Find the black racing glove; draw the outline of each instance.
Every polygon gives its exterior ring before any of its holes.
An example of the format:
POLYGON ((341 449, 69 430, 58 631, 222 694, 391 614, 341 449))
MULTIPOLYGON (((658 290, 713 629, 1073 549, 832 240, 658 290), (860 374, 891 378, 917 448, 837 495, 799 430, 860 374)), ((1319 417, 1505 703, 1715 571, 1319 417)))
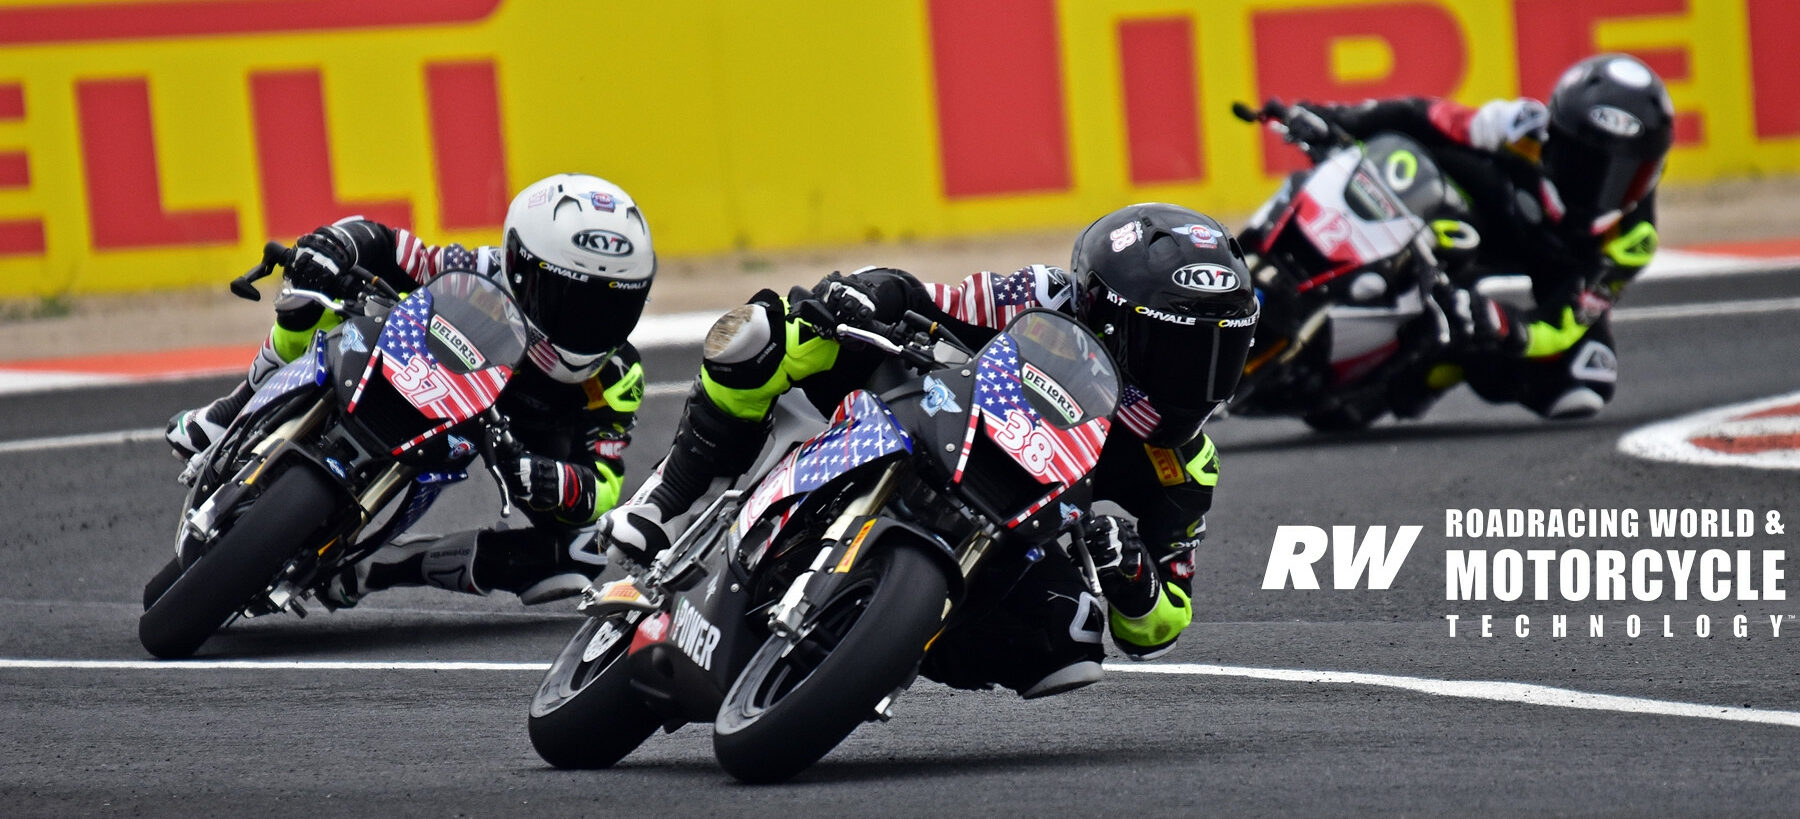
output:
POLYGON ((1146 616, 1154 609, 1160 597, 1161 587, 1153 562, 1144 543, 1132 523, 1112 515, 1100 515, 1092 518, 1085 529, 1084 545, 1094 562, 1103 592, 1110 606, 1125 617, 1134 619, 1146 616))
POLYGON ((1523 355, 1528 343, 1528 331, 1524 323, 1513 316, 1506 306, 1469 288, 1458 287, 1446 281, 1441 281, 1432 289, 1432 306, 1447 333, 1449 349, 1458 352, 1487 353, 1495 352, 1515 356, 1523 355))
POLYGON ((350 272, 358 260, 356 248, 333 226, 324 226, 297 239, 287 276, 295 288, 318 291, 334 298, 341 298, 353 292, 356 279, 350 272))
POLYGON ((840 324, 861 328, 874 316, 876 309, 875 293, 871 287, 852 276, 847 277, 838 272, 833 272, 815 285, 811 292, 812 297, 823 304, 840 324))
POLYGON ((1329 145, 1332 140, 1332 129, 1335 124, 1328 109, 1303 102, 1291 106, 1287 126, 1291 139, 1319 146, 1329 145))
POLYGON ((535 511, 553 513, 557 518, 568 521, 586 521, 595 518, 598 476, 591 466, 560 461, 526 452, 517 455, 510 468, 503 466, 501 470, 514 497, 524 506, 535 511))

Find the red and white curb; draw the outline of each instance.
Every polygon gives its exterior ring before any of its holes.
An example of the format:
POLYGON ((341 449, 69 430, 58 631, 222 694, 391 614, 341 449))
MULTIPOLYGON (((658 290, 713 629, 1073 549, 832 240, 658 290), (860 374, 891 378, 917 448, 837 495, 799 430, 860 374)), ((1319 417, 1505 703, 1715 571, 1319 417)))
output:
POLYGON ((1619 452, 1647 459, 1691 464, 1769 469, 1800 469, 1800 391, 1707 410, 1640 428, 1622 436, 1618 446, 1619 452))

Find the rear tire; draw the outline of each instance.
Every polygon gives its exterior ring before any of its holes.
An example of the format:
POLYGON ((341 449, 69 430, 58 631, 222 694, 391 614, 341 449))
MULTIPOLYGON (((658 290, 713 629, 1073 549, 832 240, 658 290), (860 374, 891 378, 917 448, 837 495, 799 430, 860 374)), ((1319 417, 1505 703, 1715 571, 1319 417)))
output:
MULTIPOLYGON (((338 503, 336 486, 312 467, 298 464, 275 477, 266 490, 207 551, 158 596, 139 619, 139 639, 146 650, 159 658, 176 659, 191 656, 211 635, 270 585, 278 572, 308 543, 317 529, 333 514, 338 503)), ((152 588, 146 587, 146 600, 152 588)))
POLYGON ((663 723, 661 719, 630 686, 630 673, 625 661, 637 626, 625 623, 621 614, 605 618, 589 618, 554 661, 531 704, 527 725, 532 745, 542 759, 554 767, 566 769, 596 769, 611 767, 637 748, 663 723), (592 660, 583 657, 601 629, 609 623, 619 632, 592 660))
POLYGON ((719 763, 735 778, 752 784, 787 780, 825 755, 863 722, 872 718, 878 702, 907 682, 916 671, 927 643, 939 629, 949 591, 944 570, 918 547, 908 544, 876 552, 820 608, 813 628, 790 651, 788 641, 772 636, 753 656, 726 696, 714 724, 714 750, 719 763))

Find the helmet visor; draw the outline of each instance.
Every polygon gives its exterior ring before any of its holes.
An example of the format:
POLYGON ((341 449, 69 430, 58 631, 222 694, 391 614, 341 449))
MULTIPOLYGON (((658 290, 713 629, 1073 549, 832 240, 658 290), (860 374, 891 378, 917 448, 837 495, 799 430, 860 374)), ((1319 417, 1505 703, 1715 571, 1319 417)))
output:
POLYGON ((1254 335, 1258 312, 1242 317, 1195 316, 1169 313, 1131 303, 1112 291, 1103 289, 1089 306, 1098 326, 1111 325, 1109 343, 1128 379, 1147 394, 1159 411, 1203 415, 1235 392, 1254 335))
POLYGON ((571 356, 600 356, 623 344, 641 316, 649 291, 651 279, 622 280, 564 268, 537 257, 515 239, 508 239, 506 268, 514 283, 515 296, 524 312, 556 348, 571 356))
POLYGON ((1583 144, 1576 139, 1552 137, 1543 147, 1542 161, 1569 212, 1591 219, 1611 212, 1628 210, 1646 195, 1659 179, 1663 163, 1662 157, 1645 158, 1615 155, 1603 149, 1583 144))

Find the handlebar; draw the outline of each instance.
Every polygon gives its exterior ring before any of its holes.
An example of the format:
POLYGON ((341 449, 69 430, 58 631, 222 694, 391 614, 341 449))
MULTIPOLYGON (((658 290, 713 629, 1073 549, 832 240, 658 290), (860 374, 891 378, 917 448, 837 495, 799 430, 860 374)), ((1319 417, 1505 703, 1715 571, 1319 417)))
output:
MULTIPOLYGON (((270 241, 265 244, 261 261, 247 272, 232 280, 229 287, 231 293, 246 300, 260 301, 261 294, 252 283, 275 272, 280 268, 293 269, 295 249, 276 241, 270 241)), ((371 293, 398 302, 402 297, 389 283, 362 267, 353 265, 347 273, 361 283, 364 292, 353 294, 353 298, 371 293)), ((285 288, 288 292, 319 303, 339 313, 349 311, 345 300, 334 299, 330 295, 316 291, 290 288, 285 288)))
POLYGON ((1258 109, 1240 101, 1233 101, 1232 113, 1244 122, 1264 124, 1286 141, 1299 147, 1316 164, 1334 149, 1355 144, 1355 139, 1341 128, 1325 120, 1302 105, 1289 106, 1277 98, 1270 98, 1258 109))
POLYGON ((812 298, 794 300, 790 316, 804 319, 836 338, 864 343, 901 360, 909 366, 922 372, 941 368, 954 363, 940 360, 935 348, 940 342, 966 357, 973 357, 974 352, 952 335, 938 322, 911 310, 906 311, 899 322, 887 323, 871 317, 860 318, 853 324, 841 322, 824 303, 812 298))

